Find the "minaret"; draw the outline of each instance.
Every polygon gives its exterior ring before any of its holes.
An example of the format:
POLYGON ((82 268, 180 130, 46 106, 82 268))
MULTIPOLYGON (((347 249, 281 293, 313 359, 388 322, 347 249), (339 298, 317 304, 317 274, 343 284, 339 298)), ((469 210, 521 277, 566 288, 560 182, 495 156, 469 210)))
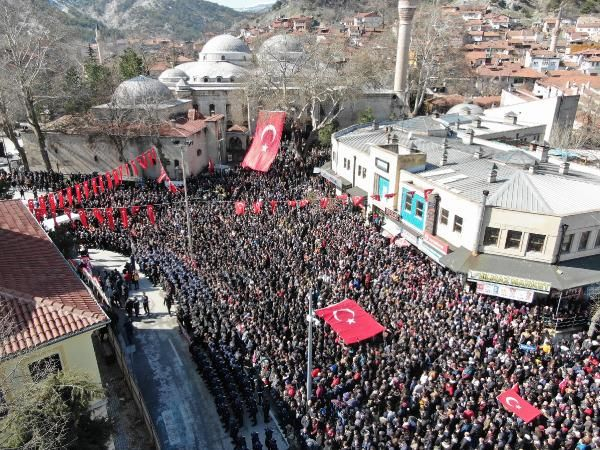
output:
POLYGON ((556 52, 556 47, 557 43, 560 33, 560 28, 562 13, 562 4, 558 12, 556 25, 552 33, 551 41, 549 50, 552 52, 556 52))
POLYGON ((95 33, 95 37, 97 48, 98 60, 98 64, 100 65, 104 64, 103 63, 100 39, 101 41, 101 35, 100 30, 98 24, 96 24, 95 33))
POLYGON ((395 74, 394 89, 399 98, 404 99, 407 89, 407 84, 411 35, 412 22, 416 9, 415 0, 399 0, 398 5, 399 19, 398 34, 397 53, 395 74))

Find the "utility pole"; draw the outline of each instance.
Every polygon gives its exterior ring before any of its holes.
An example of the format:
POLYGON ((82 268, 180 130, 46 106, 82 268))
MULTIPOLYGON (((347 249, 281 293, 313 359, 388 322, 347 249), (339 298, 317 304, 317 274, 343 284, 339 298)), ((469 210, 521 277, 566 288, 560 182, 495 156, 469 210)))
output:
POLYGON ((191 219, 189 206, 187 185, 186 176, 186 161, 184 152, 184 148, 191 146, 193 142, 190 140, 186 140, 180 147, 182 170, 182 174, 184 190, 185 205, 187 225, 188 249, 188 255, 192 260, 193 256, 193 241, 191 223, 191 219))
POLYGON ((309 313, 307 318, 308 322, 308 345, 307 366, 306 389, 306 393, 307 399, 306 406, 307 414, 309 410, 309 404, 312 394, 312 377, 313 355, 313 322, 314 318, 313 314, 312 295, 310 291, 307 296, 309 304, 309 313))

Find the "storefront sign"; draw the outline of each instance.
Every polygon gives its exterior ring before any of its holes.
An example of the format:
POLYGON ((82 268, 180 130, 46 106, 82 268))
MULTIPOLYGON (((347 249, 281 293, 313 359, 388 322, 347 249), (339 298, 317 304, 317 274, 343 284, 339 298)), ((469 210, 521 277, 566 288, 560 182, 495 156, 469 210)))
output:
POLYGON ((387 173, 389 172, 389 163, 379 158, 375 158, 375 166, 380 170, 387 173))
POLYGON ((385 208, 385 216, 390 219, 398 223, 402 222, 401 221, 401 218, 399 213, 398 212, 388 208, 385 208))
POLYGON ((469 271, 468 278, 473 281, 484 281, 529 289, 544 292, 549 292, 551 288, 551 283, 535 280, 528 279, 492 273, 475 271, 469 271))
POLYGON ((446 255, 449 253, 449 245, 443 241, 439 238, 430 234, 429 232, 425 232, 423 236, 423 241, 438 251, 446 255))
POLYGON ((580 300, 583 295, 583 290, 582 286, 577 288, 573 288, 564 290, 562 292, 558 290, 553 290, 550 296, 551 299, 556 300, 560 299, 565 301, 576 300, 580 300))
POLYGON ((482 282, 477 282, 477 293, 510 299, 528 303, 533 302, 534 291, 499 284, 482 282))

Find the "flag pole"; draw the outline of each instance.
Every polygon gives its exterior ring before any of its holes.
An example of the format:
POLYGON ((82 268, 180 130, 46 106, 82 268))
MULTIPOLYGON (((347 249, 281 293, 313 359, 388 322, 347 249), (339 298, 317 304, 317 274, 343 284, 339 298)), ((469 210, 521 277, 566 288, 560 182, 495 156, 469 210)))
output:
POLYGON ((189 209, 188 192, 187 188, 186 175, 186 164, 184 156, 184 145, 191 145, 193 141, 185 141, 185 144, 180 146, 182 169, 182 174, 184 190, 185 206, 187 223, 188 245, 188 254, 191 260, 193 257, 193 243, 190 212, 189 209))
POLYGON ((308 327, 308 343, 307 368, 306 389, 306 393, 307 397, 306 406, 307 414, 309 411, 309 405, 312 394, 312 376, 313 354, 313 315, 312 296, 310 292, 307 295, 309 304, 308 327))

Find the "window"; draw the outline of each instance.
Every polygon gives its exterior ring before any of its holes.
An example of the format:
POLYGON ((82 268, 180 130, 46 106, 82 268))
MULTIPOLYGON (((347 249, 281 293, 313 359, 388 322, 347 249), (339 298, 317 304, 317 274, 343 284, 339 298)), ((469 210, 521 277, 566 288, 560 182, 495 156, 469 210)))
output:
POLYGON ((578 247, 578 250, 581 251, 585 250, 587 247, 589 239, 591 233, 590 231, 586 231, 581 234, 581 235, 578 247))
POLYGON ((445 209, 442 208, 441 210, 440 221, 441 224, 448 225, 449 219, 449 211, 445 209))
POLYGON ((207 83, 209 82, 209 78, 208 77, 204 77, 203 80, 206 84, 207 83))
POLYGON ((210 104, 209 107, 209 113, 210 115, 214 115, 215 113, 215 106, 214 104, 210 104))
POLYGON ((600 231, 598 231, 596 238, 595 244, 595 248, 596 248, 600 247, 600 231))
POLYGON ((363 167, 362 172, 362 177, 365 178, 366 178, 366 169, 367 168, 363 167))
POLYGON ((174 161, 174 167, 177 167, 175 168, 179 167, 180 163, 180 161, 176 159, 174 161))
POLYGON ((332 160, 334 163, 337 162, 337 155, 335 151, 333 152, 332 153, 332 160))
POLYGON ((234 78, 235 77, 230 77, 230 82, 234 83, 233 82, 235 81, 234 78))
POLYGON ((413 194, 411 193, 407 193, 405 198, 404 209, 404 210, 408 211, 412 211, 412 204, 413 194))
POLYGON ((454 221, 453 231, 455 232, 462 233, 463 222, 463 218, 459 216, 455 216, 454 221))
POLYGON ((164 162, 164 164, 168 166, 169 165, 171 165, 171 161, 167 159, 165 159, 164 162))
POLYGON ((59 355, 57 353, 50 356, 41 359, 30 364, 29 364, 28 368, 33 381, 36 382, 44 380, 48 375, 58 373, 56 372, 62 371, 62 366, 59 355))
POLYGON ((497 246, 499 237, 500 229, 498 228, 490 227, 486 227, 483 245, 492 245, 497 246))
POLYGON ((423 215, 424 203, 420 201, 417 201, 416 203, 416 207, 415 216, 419 218, 423 218, 423 215))
POLYGON ((218 76, 216 80, 219 84, 220 83, 222 82, 222 77, 218 76))
POLYGON ((221 60, 225 61, 223 60, 225 60, 225 55, 221 55, 221 60))
POLYGON ((569 253, 571 250, 571 248, 574 236, 573 234, 568 234, 570 235, 565 236, 561 247, 561 252, 564 253, 569 253))
POLYGON ((202 149, 197 149, 197 156, 201 156, 202 152, 202 149))
POLYGON ((361 165, 358 165, 358 176, 362 175, 361 174, 362 169, 361 165))
POLYGON ((226 115, 231 115, 231 104, 226 104, 226 115))
POLYGON ((516 249, 520 248, 522 236, 522 232, 513 230, 509 230, 507 234, 506 245, 505 243, 505 248, 509 248, 516 249))
POLYGON ((531 233, 533 234, 529 234, 529 237, 527 247, 527 251, 540 252, 542 252, 546 238, 546 236, 544 235, 539 234, 535 234, 531 233))

